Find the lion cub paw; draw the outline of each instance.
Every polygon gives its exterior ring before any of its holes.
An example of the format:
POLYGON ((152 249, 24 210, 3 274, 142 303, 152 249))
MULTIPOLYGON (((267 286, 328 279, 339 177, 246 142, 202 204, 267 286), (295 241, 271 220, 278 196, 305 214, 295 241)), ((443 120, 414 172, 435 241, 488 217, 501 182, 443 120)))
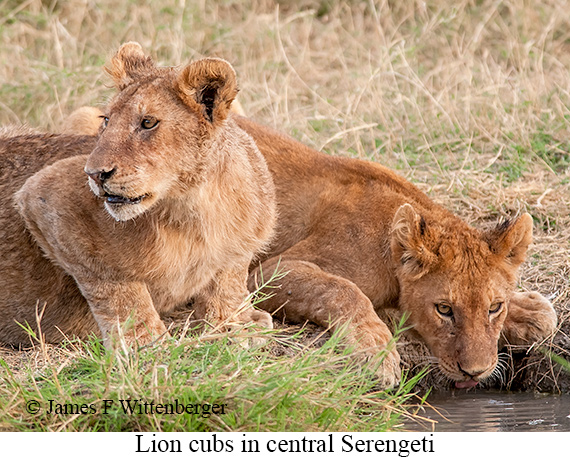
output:
POLYGON ((379 380, 379 384, 385 389, 396 387, 399 385, 401 377, 400 355, 395 349, 386 354, 385 358, 377 371, 377 373, 379 380))
POLYGON ((118 348, 137 349, 156 344, 160 344, 164 343, 166 339, 170 337, 170 334, 161 320, 153 325, 151 324, 141 323, 132 327, 127 323, 122 326, 115 326, 109 331, 104 339, 104 344, 107 349, 118 348))
MULTIPOLYGON (((257 326, 267 329, 273 329, 273 320, 270 314, 266 312, 261 310, 253 309, 251 315, 251 321, 257 326)), ((253 336, 248 339, 250 343, 250 347, 261 347, 267 344, 268 340, 266 336, 253 336)))
POLYGON ((260 310, 254 309, 251 314, 251 319, 255 324, 268 329, 273 329, 273 320, 271 316, 268 312, 260 310))
POLYGON ((380 357, 384 358, 376 371, 379 385, 385 389, 389 389, 399 385, 401 378, 401 359, 399 353, 395 349, 388 351, 382 351, 382 346, 370 347, 364 348, 364 362, 372 362, 380 357))
POLYGON ((536 292, 518 292, 513 294, 509 306, 507 317, 504 324, 502 332, 504 339, 509 343, 515 345, 528 345, 541 340, 553 333, 557 325, 557 318, 556 313, 551 303, 547 298, 536 292))
MULTIPOLYGON (((252 324, 254 325, 245 329, 245 333, 248 338, 238 340, 241 347, 248 348, 255 348, 264 346, 267 342, 267 336, 258 333, 260 329, 273 329, 273 321, 270 314, 264 311, 255 309, 248 310, 250 311, 240 314, 239 319, 240 323, 245 325, 252 324)), ((241 325, 232 328, 239 331, 241 325)))
POLYGON ((401 378, 400 356, 395 348, 395 343, 392 339, 392 335, 383 321, 374 319, 374 321, 361 324, 358 329, 359 335, 357 339, 349 335, 349 339, 364 356, 365 360, 369 361, 378 360, 378 357, 383 357, 382 362, 376 371, 379 383, 382 388, 389 389, 398 385, 401 378))

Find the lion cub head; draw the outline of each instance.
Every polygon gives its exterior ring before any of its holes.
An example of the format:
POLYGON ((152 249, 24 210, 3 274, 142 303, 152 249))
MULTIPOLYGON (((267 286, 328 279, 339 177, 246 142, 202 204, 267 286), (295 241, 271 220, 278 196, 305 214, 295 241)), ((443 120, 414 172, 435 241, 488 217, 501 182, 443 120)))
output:
POLYGON ((438 361, 439 367, 446 376, 455 381, 457 387, 471 387, 493 374, 498 362, 498 340, 508 311, 509 301, 516 283, 518 268, 525 258, 528 247, 532 241, 532 217, 528 214, 524 214, 514 221, 506 222, 487 232, 478 231, 453 216, 447 215, 437 218, 426 214, 425 218, 416 212, 410 204, 404 204, 397 212, 393 220, 391 239, 391 250, 400 286, 400 307, 409 314, 409 321, 423 338, 438 361))
POLYGON ((226 118, 231 104, 237 93, 236 77, 233 68, 224 60, 212 58, 196 61, 183 68, 157 68, 152 60, 145 55, 138 43, 125 43, 119 50, 106 69, 119 92, 110 103, 103 114, 97 145, 87 160, 85 171, 89 177, 89 185, 95 194, 105 199, 105 208, 117 221, 126 221, 143 213, 165 197, 172 198, 182 195, 207 174, 208 169, 214 166, 208 159, 208 151, 226 118))

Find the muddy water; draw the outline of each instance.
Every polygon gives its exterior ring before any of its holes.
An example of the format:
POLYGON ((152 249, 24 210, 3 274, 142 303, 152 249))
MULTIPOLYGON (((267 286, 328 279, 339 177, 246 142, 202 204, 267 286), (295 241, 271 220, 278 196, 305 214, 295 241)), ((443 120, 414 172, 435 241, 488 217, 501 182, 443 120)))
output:
POLYGON ((405 429, 417 431, 424 430, 447 431, 489 431, 570 431, 570 395, 545 395, 529 393, 512 393, 474 390, 476 391, 458 391, 442 393, 436 393, 429 396, 428 403, 436 409, 425 407, 417 413, 421 416, 438 422, 432 425, 426 422, 421 423, 409 421, 405 424, 405 429))

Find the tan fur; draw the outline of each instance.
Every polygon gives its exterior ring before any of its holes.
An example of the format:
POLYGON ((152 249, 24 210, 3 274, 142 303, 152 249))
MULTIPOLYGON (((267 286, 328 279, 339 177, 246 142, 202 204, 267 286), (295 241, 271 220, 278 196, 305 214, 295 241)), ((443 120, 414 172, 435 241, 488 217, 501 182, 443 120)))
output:
MULTIPOLYGON (((513 344, 530 344, 547 336, 555 329, 557 318, 551 303, 539 294, 514 292, 520 265, 532 240, 532 219, 527 213, 490 231, 481 231, 471 227, 432 201, 413 185, 381 165, 347 158, 333 157, 315 151, 282 134, 240 116, 235 116, 236 123, 252 136, 267 162, 276 186, 279 217, 275 237, 268 252, 257 262, 253 262, 249 282, 250 291, 256 287, 262 274, 266 280, 276 269, 289 272, 271 288, 272 296, 261 304, 266 310, 294 322, 312 321, 326 327, 348 326, 350 339, 366 353, 373 355, 388 344, 392 336, 388 327, 377 315, 386 309, 398 308, 408 314, 408 322, 429 347, 444 375, 464 387, 488 378, 496 369, 499 337, 513 344), (453 316, 445 316, 438 312, 436 305, 445 303, 452 308, 453 316), (503 304, 492 313, 498 303, 503 304)), ((394 349, 389 352, 380 373, 386 385, 396 384, 400 376, 399 354, 394 349)), ((90 131, 77 122, 76 131, 90 131)))
MULTIPOLYGON (((181 69, 157 68, 134 42, 122 46, 107 69, 119 90, 104 114, 105 121, 98 136, 54 135, 5 130, 0 137, 0 316, 0 341, 12 344, 26 343, 28 338, 18 324, 29 325, 37 331, 36 312, 43 314, 40 327, 48 341, 60 341, 64 334, 83 336, 95 331, 109 341, 120 325, 133 318, 128 338, 143 344, 168 333, 159 315, 195 298, 198 316, 214 323, 255 321, 271 327, 271 318, 267 313, 251 309, 246 299, 248 267, 255 253, 263 250, 271 236, 275 219, 274 188, 264 160, 251 138, 226 115, 237 90, 234 71, 226 61, 205 58, 181 69)), ((102 122, 92 110, 80 123, 95 125, 102 122)))
POLYGON ((73 134, 80 131, 82 135, 91 135, 93 136, 98 134, 101 123, 102 112, 98 108, 85 106, 74 111, 66 120, 59 130, 64 134, 73 134))

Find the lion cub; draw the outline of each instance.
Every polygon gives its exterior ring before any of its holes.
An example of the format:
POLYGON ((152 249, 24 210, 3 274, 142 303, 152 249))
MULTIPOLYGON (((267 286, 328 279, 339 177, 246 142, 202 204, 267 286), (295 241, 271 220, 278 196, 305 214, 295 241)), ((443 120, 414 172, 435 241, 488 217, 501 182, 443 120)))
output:
POLYGON ((106 69, 119 91, 105 111, 98 137, 41 134, 16 128, 0 130, 0 342, 16 345, 29 341, 21 326, 40 327, 47 341, 60 341, 67 335, 84 336, 92 332, 100 333, 107 345, 119 326, 132 319, 133 325, 125 336, 143 345, 168 333, 159 315, 194 299, 197 316, 213 324, 254 321, 271 328, 270 314, 253 309, 246 299, 248 267, 255 253, 263 249, 270 239, 276 216, 273 184, 264 160, 252 139, 227 114, 237 91, 235 72, 227 62, 219 59, 201 59, 182 68, 157 68, 137 43, 123 44, 106 69))

